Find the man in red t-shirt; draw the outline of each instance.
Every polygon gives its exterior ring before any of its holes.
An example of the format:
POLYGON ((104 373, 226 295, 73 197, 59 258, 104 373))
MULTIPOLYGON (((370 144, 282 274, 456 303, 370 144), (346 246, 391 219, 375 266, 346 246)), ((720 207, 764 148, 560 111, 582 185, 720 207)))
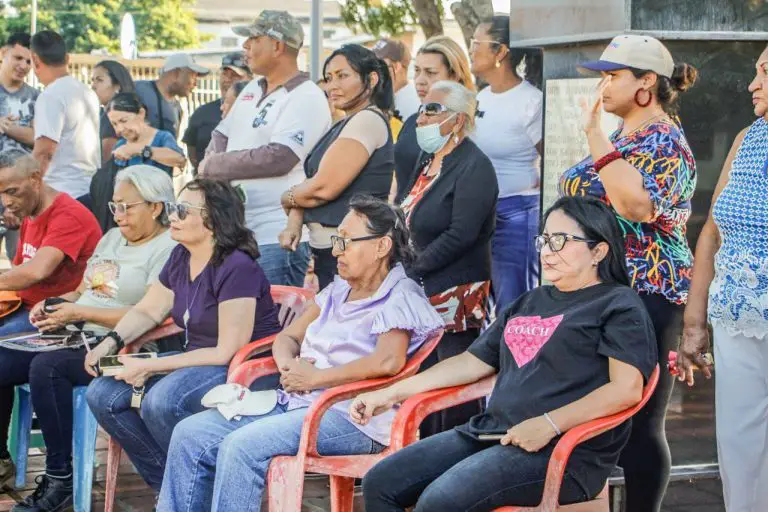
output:
POLYGON ((44 183, 39 164, 35 159, 19 151, 12 150, 0 153, 0 198, 7 212, 12 216, 22 220, 18 247, 12 269, 0 274, 0 290, 16 291, 23 301, 23 308, 0 320, 0 336, 36 329, 29 322, 29 309, 41 300, 76 290, 81 280, 88 261, 101 237, 101 230, 93 214, 80 203, 66 194, 57 191, 44 183))

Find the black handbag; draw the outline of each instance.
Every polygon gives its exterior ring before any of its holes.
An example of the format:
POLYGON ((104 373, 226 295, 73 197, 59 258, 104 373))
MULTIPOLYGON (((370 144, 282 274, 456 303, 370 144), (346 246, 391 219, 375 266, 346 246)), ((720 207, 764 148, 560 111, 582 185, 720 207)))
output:
POLYGON ((109 209, 108 203, 112 200, 114 190, 116 174, 122 169, 115 164, 114 158, 111 158, 93 175, 90 186, 91 210, 97 220, 101 228, 103 233, 116 226, 113 215, 109 209))

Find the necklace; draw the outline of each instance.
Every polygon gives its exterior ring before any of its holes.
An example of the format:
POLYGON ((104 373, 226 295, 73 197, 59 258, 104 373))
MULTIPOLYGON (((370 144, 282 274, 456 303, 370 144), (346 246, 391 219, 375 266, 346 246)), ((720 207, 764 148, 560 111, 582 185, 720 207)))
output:
POLYGON ((203 279, 202 278, 202 271, 198 277, 199 281, 196 286, 194 293, 193 292, 191 303, 189 299, 189 294, 187 294, 186 299, 186 309, 183 318, 185 333, 184 350, 188 344, 189 340, 188 328, 188 324, 190 316, 190 309, 194 304, 196 297, 203 279))
POLYGON ((661 117, 666 116, 666 113, 662 113, 654 115, 648 118, 635 128, 627 133, 626 135, 623 135, 623 137, 627 137, 633 134, 646 126, 656 119, 661 117))

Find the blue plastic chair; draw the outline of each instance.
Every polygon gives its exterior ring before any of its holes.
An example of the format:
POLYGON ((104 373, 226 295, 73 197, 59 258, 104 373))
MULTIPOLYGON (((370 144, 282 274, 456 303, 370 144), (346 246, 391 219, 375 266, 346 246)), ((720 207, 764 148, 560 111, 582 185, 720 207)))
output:
MULTIPOLYGON (((91 512, 91 495, 94 469, 96 437, 98 424, 86 401, 86 386, 75 386, 73 391, 73 480, 74 508, 76 512, 91 512)), ((12 452, 17 469, 15 484, 16 488, 24 488, 26 481, 27 458, 31 435, 33 411, 29 386, 25 384, 16 388, 17 392, 18 414, 16 421, 11 425, 12 430, 11 437, 17 440, 16 447, 12 452)))

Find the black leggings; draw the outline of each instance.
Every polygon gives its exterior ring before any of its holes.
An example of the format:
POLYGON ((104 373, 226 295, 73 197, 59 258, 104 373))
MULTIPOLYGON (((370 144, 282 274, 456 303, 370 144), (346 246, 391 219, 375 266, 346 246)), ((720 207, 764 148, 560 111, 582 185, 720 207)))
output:
MULTIPOLYGON (((475 400, 434 413, 426 417, 420 427, 420 438, 424 439, 432 435, 446 431, 468 422, 470 418, 484 411, 485 399, 475 400)), ((463 332, 453 333, 445 333, 435 349, 421 366, 420 372, 425 370, 446 359, 465 352, 479 335, 479 329, 469 329, 463 332)))
POLYGON ((331 283, 338 272, 337 269, 337 262, 332 253, 332 249, 321 249, 311 248, 311 251, 314 258, 314 271, 318 279, 319 287, 320 290, 324 289, 327 285, 331 283))
POLYGON ((632 420, 632 431, 628 442, 621 454, 619 464, 624 470, 626 486, 626 512, 659 512, 668 483, 671 467, 671 456, 666 437, 665 427, 666 411, 675 380, 667 370, 668 353, 672 350, 676 350, 682 330, 684 306, 672 304, 659 294, 640 294, 648 311, 656 331, 660 372, 659 382, 655 392, 647 404, 632 420))

